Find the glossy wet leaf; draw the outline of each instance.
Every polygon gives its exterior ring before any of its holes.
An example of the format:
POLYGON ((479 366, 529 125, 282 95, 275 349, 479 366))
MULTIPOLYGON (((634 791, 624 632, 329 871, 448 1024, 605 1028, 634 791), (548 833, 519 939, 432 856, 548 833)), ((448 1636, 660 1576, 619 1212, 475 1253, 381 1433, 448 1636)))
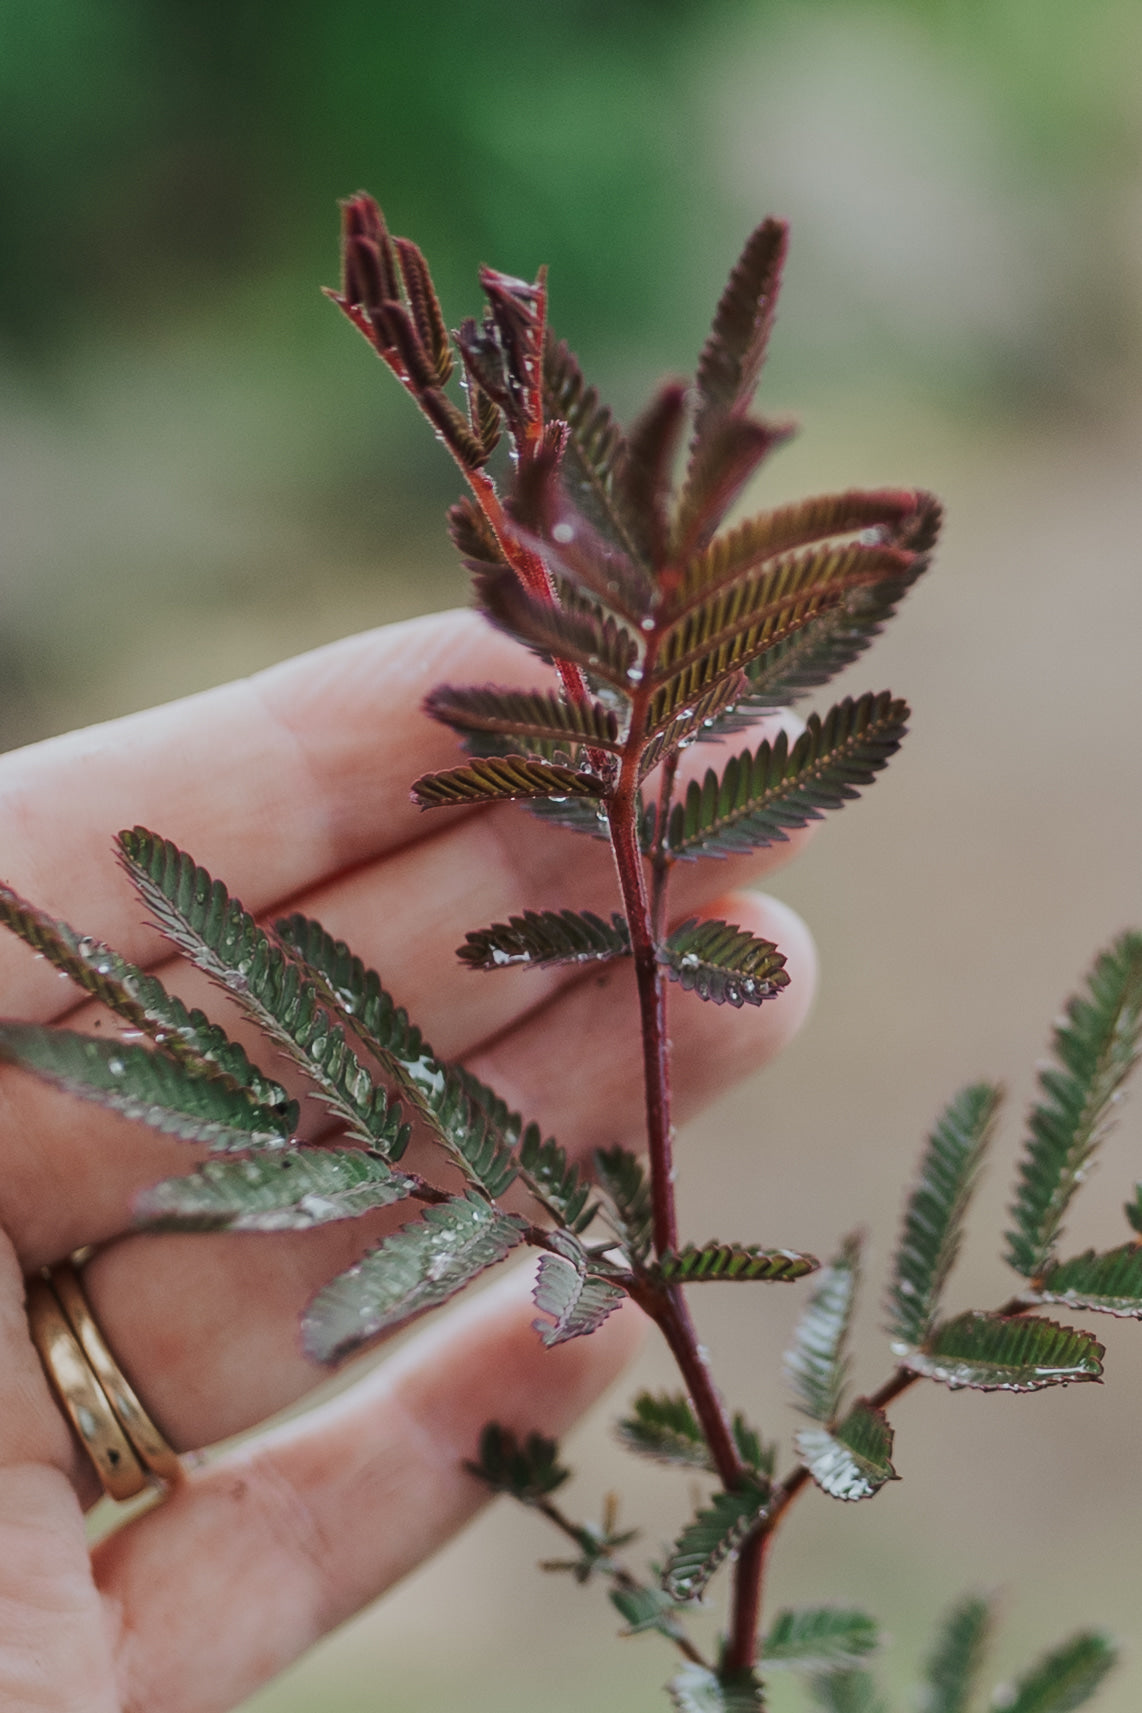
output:
POLYGON ((897 1478, 891 1459, 894 1437, 893 1430, 883 1411, 862 1400, 856 1403, 848 1414, 833 1428, 807 1428, 799 1430, 796 1436, 797 1450, 817 1485, 831 1497, 850 1502, 872 1497, 886 1483, 897 1478))
POLYGON ((150 1229, 193 1231, 197 1230, 266 1231, 303 1230, 332 1221, 352 1218, 403 1199, 416 1187, 416 1180, 394 1170, 378 1156, 359 1149, 294 1147, 286 1150, 265 1151, 246 1159, 210 1160, 189 1175, 169 1178, 139 1193, 133 1206, 136 1222, 150 1229))
POLYGON ((1029 1317, 1010 1317, 971 1311, 937 1326, 921 1351, 897 1351, 904 1365, 916 1373, 957 1389, 1032 1391, 1052 1385, 1101 1379, 1104 1348, 1089 1334, 1048 1320, 1029 1317))
POLYGON ((672 1598, 682 1601, 693 1599, 701 1594, 717 1570, 741 1545, 764 1514, 770 1495, 769 1481, 749 1475, 737 1490, 716 1492, 706 1509, 700 1510, 679 1536, 672 1549, 663 1573, 663 1585, 672 1598))
POLYGON ((793 1343, 784 1360, 785 1372, 798 1398, 798 1408, 815 1421, 830 1423, 839 1414, 847 1366, 846 1345, 859 1275, 860 1239, 853 1235, 846 1240, 838 1255, 822 1270, 814 1284, 807 1308, 798 1323, 793 1343))
POLYGON ((665 966, 669 979, 717 1005, 727 1003, 738 1009, 745 1004, 756 1006, 777 995, 789 982, 784 955, 771 943, 733 924, 719 920, 691 918, 673 931, 659 951, 659 962, 665 966))
POLYGON ((762 1641, 760 1656, 766 1673, 778 1667, 799 1672, 826 1673, 856 1667, 880 1646, 880 1637, 875 1621, 859 1610, 828 1607, 810 1607, 780 1612, 762 1641))
POLYGON ((969 1713, 980 1678, 993 1626, 993 1611, 991 1601, 973 1595, 961 1601, 947 1614, 941 1625, 924 1673, 924 1713, 969 1713))
POLYGON ((670 1283, 693 1283, 705 1281, 792 1282, 816 1270, 819 1264, 813 1256, 786 1249, 766 1249, 755 1245, 713 1243, 705 1245, 689 1245, 679 1251, 666 1251, 660 1256, 655 1269, 659 1277, 670 1283))
POLYGON ((517 966, 534 967, 607 961, 630 954, 630 937, 624 917, 614 912, 608 922, 590 911, 528 911, 481 930, 470 931, 457 953, 459 960, 473 969, 488 970, 517 966))
POLYGON ((1112 1640, 1102 1632, 1081 1632, 1044 1656, 1016 1683, 996 1691, 991 1704, 997 1713, 1071 1713, 1091 1699, 1117 1662, 1119 1652, 1112 1640))
POLYGON ((1069 1260, 1051 1263, 1035 1286, 1024 1296, 1036 1302, 1059 1304, 1075 1309, 1103 1312, 1123 1318, 1142 1318, 1142 1248, 1135 1242, 1129 1242, 1111 1251, 1100 1254, 1092 1250, 1069 1260))

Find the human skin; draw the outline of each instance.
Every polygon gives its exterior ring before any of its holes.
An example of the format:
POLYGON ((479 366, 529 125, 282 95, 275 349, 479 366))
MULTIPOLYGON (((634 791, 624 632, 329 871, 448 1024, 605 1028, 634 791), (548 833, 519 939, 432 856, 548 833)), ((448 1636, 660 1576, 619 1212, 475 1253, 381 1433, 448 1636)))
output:
MULTIPOLYGON (((132 1231, 133 1194, 203 1155, 6 1068, 0 1080, 0 1569, 0 1704, 16 1713, 200 1713, 233 1707, 421 1561, 468 1521, 487 1496, 463 1467, 489 1417, 519 1431, 563 1432, 614 1378, 641 1338, 640 1316, 628 1306, 594 1336, 548 1351, 534 1334, 527 1273, 510 1272, 433 1318, 341 1395, 190 1471, 182 1486, 88 1553, 82 1517, 99 1488, 45 1381, 23 1314, 23 1275, 93 1244, 85 1289, 111 1348, 175 1447, 195 1449, 250 1428, 304 1396, 322 1376, 301 1352, 297 1320, 312 1291, 405 1217, 399 1209, 298 1234, 185 1236, 132 1231)), ((465 931, 530 907, 614 908, 615 874, 605 845, 547 827, 515 807, 421 814, 408 799, 412 777, 456 762, 455 736, 422 715, 423 696, 438 682, 539 684, 544 671, 469 613, 449 613, 354 637, 215 691, 0 757, 0 877, 38 904, 160 974, 187 1001, 205 1006, 296 1094, 288 1072, 198 973, 175 961, 107 852, 115 830, 141 822, 188 850, 261 917, 297 909, 316 916, 374 966, 443 1056, 460 1059, 577 1156, 616 1140, 639 1146, 642 1093, 634 987, 624 966, 585 975, 568 968, 481 977, 455 962, 465 931)), ((816 965, 808 932, 788 908, 743 887, 770 872, 799 847, 803 835, 745 859, 678 866, 670 913, 721 916, 781 944, 793 981, 778 1003, 735 1011, 677 994, 671 1018, 680 1119, 774 1056, 796 1031, 810 1003, 816 965)), ((15 939, 0 940, 0 976, 8 1015, 84 1028, 115 1026, 15 939)), ((307 1101, 302 1124, 309 1141, 331 1132, 322 1108, 307 1101)), ((691 772, 710 764, 707 750, 683 758, 691 772)))

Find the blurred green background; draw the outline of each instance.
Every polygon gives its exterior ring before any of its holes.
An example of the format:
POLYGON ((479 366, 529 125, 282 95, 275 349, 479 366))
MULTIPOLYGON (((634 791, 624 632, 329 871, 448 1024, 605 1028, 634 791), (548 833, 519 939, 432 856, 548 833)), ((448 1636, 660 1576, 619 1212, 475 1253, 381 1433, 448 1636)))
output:
MULTIPOLYGON (((823 949, 823 997, 807 1032, 785 1061, 695 1129, 681 1185, 690 1229, 716 1230, 732 1183, 736 1234, 827 1250, 841 1230, 865 1222, 883 1273, 903 1182, 933 1111, 968 1076, 1008 1080, 1013 1116, 954 1295, 959 1306, 997 1301, 1008 1289, 994 1255, 1019 1116, 1053 1012, 1098 943, 1141 913, 1138 745, 1142 408, 1142 9, 1135 0, 483 0, 384 0, 7 0, 0 26, 0 744, 20 743, 227 679, 344 632, 464 599, 441 522, 457 480, 430 433, 317 289, 336 278, 336 197, 365 186, 430 254, 452 322, 474 309, 478 261, 527 275, 550 263, 554 321, 624 415, 659 371, 691 367, 720 284, 746 229, 771 210, 793 220, 793 257, 765 391, 769 409, 802 417, 806 433, 759 482, 753 504, 832 486, 916 482, 946 496, 950 523, 938 570, 847 688, 892 686, 916 707, 913 737, 872 801, 840 818, 774 889, 806 913, 823 949)), ((1136 1644, 1100 1705, 1118 1713, 1139 1705, 1140 1334, 1110 1323, 1111 1385, 1022 1400, 923 1392, 897 1411, 900 1484, 866 1507, 807 1499, 776 1560, 776 1600, 863 1600, 895 1633, 887 1679, 904 1685, 936 1611, 967 1586, 1009 1589, 1001 1671, 1079 1624, 1104 1621, 1136 1644)), ((415 1581, 249 1705, 262 1713, 438 1710, 650 1713, 670 1663, 654 1641, 617 1643, 609 1607, 530 1570, 549 1544, 529 1519, 494 1513, 415 1581)), ((716 1359, 745 1348, 751 1407, 771 1432, 791 1424, 768 1380, 797 1305, 712 1289, 701 1305, 716 1359)), ((1071 1228, 1076 1244, 1105 1241, 1139 1166, 1137 1117, 1128 1120, 1071 1228)), ((687 1494, 634 1472, 629 1484, 658 1544, 660 1498, 679 1519, 687 1494)), ((589 1494, 616 1478, 603 1417, 580 1438, 589 1494)), ((859 1380, 875 1386, 886 1362, 870 1293, 859 1380)))

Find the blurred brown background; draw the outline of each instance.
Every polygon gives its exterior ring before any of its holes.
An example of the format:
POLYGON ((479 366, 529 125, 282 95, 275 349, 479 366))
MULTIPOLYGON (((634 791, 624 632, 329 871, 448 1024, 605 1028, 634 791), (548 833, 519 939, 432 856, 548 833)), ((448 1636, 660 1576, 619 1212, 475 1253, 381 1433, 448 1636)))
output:
MULTIPOLYGON (((893 687, 916 711, 907 748, 868 800, 835 819, 775 890, 807 914, 823 954, 821 1003, 795 1050, 686 1139, 682 1188, 688 1229, 757 1238, 824 1251, 857 1223, 873 1240, 857 1383, 875 1386, 888 1361, 876 1311, 904 1183, 927 1125, 956 1085, 983 1074, 1009 1084, 1009 1118, 952 1294, 956 1306, 986 1306, 1011 1288, 995 1255, 1021 1119, 1052 1016, 1099 944, 1142 914, 1142 799, 1138 764, 1142 399, 1142 10, 1134 0, 785 0, 485 0, 485 4, 284 0, 270 12, 249 0, 18 0, 0 12, 0 541, 0 737, 8 746, 218 682, 347 631, 465 598, 441 525, 456 478, 403 399, 317 291, 335 275, 335 197, 365 185, 430 253, 453 321, 474 308, 477 261, 525 274, 551 263, 554 319, 624 415, 658 371, 691 366, 722 278, 747 228, 770 210, 793 220, 793 257, 764 397, 769 410, 799 415, 805 430, 749 497, 754 505, 832 486, 914 482, 945 497, 950 521, 937 569, 844 689, 893 687)), ((899 1704, 937 1612, 969 1586, 1006 1590, 998 1675, 1081 1624, 1104 1623, 1134 1644, 1098 1706, 1123 1713, 1140 1702, 1142 1330, 1095 1316, 1109 1349, 1109 1385, 1017 1399, 920 1389, 897 1409, 899 1483, 865 1506, 807 1497, 776 1556, 774 1600, 863 1602, 895 1636, 883 1669, 899 1704)), ((463 1705, 469 1713, 650 1713, 672 1662, 656 1640, 618 1642, 609 1606, 530 1569, 552 1545, 531 1518, 497 1511, 413 1583, 251 1704, 261 1712, 406 1713, 463 1705)), ((697 1305, 717 1362, 758 1376, 742 1399, 771 1434, 794 1424, 771 1377, 802 1294, 710 1288, 697 1305)), ((602 1416, 579 1440, 585 1506, 620 1476, 657 1539, 686 1509, 686 1481, 621 1467, 602 1416)), ((1119 1209, 1140 1170, 1137 1099, 1069 1226, 1074 1249, 1126 1235, 1119 1209)))

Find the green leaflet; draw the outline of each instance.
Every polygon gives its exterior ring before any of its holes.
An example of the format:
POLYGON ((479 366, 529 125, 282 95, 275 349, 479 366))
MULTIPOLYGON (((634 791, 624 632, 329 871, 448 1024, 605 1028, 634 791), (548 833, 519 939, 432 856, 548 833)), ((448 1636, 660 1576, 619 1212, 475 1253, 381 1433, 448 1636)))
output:
POLYGON ((596 774, 558 763, 530 759, 524 755, 478 757, 465 765, 421 776, 413 782, 411 789, 414 800, 421 809, 533 798, 599 798, 603 793, 604 783, 596 774))
POLYGON ((24 1068, 54 1086, 185 1141, 200 1142, 218 1150, 282 1147, 289 1137, 288 1112, 259 1105, 248 1091, 235 1086, 230 1077, 197 1073, 159 1050, 115 1039, 97 1039, 67 1030, 20 1023, 0 1023, 0 1059, 24 1068))
POLYGON ((720 1566, 744 1541, 764 1515, 770 1496, 770 1485, 767 1480, 751 1475, 736 1490, 714 1493, 708 1509, 701 1510, 682 1532, 673 1546, 663 1574, 663 1586, 671 1597, 679 1601, 697 1598, 720 1566))
POLYGON ((775 1619, 761 1646, 761 1658, 767 1672, 778 1667, 796 1671, 826 1673, 856 1667, 880 1646, 880 1638, 877 1624, 862 1611, 819 1607, 783 1611, 775 1619))
POLYGON ((582 1254, 574 1259, 562 1255, 546 1254, 541 1257, 533 1295, 536 1306, 550 1321, 537 1320, 533 1324, 547 1347, 594 1332, 623 1300, 625 1292, 607 1278, 590 1271, 582 1254))
POLYGON ((605 1213, 609 1214, 610 1222, 633 1260, 644 1261, 651 1247, 652 1214, 649 1182, 642 1162, 627 1149, 617 1145, 609 1149, 597 1150, 594 1157, 597 1183, 606 1197, 605 1213))
POLYGON ((572 702, 554 691, 520 691, 487 685, 459 688, 444 685, 432 691, 424 703, 426 714, 460 732, 477 755, 482 752, 477 746, 489 736, 499 744, 506 740, 524 740, 511 746, 530 755, 540 746, 567 752, 582 744, 613 751, 621 750, 616 713, 597 702, 572 702))
POLYGON ((676 1713, 759 1713, 765 1706, 762 1688, 752 1675, 730 1679, 720 1677, 704 1666, 687 1662, 667 1686, 676 1713))
POLYGON ((786 840, 786 829, 801 827, 860 795, 858 787, 871 783, 903 740, 909 709, 886 692, 842 700, 823 718, 811 713, 805 730, 791 745, 787 733, 729 760, 719 775, 708 769, 702 783, 691 781, 684 800, 674 805, 666 845, 673 858, 720 857, 786 840))
POLYGON ((524 1503, 533 1503, 551 1494, 570 1478, 570 1470, 560 1465, 558 1443, 533 1432, 523 1439, 496 1422, 489 1422, 482 1431, 477 1460, 467 1463, 468 1470, 497 1492, 507 1493, 524 1503))
POLYGON ((609 1590, 609 1598, 626 1623, 627 1629, 622 1633, 629 1636, 656 1631, 674 1640, 683 1633, 674 1615, 676 1608, 675 1602, 659 1587, 624 1583, 609 1590))
POLYGON ((445 1301, 485 1270, 500 1261, 521 1242, 527 1225, 515 1216, 501 1212, 473 1193, 425 1209, 419 1221, 402 1228, 316 1294, 302 1318, 305 1349, 320 1362, 332 1363, 423 1310, 445 1301))
POLYGON ((854 1235, 847 1238, 840 1252, 821 1273, 795 1333, 794 1343, 785 1358, 785 1372, 798 1397, 800 1410, 820 1423, 833 1422, 839 1413, 847 1365, 845 1348, 859 1274, 860 1238, 854 1235))
POLYGON ((887 1705, 880 1693, 875 1680, 868 1671, 857 1669, 851 1671, 819 1675, 813 1678, 810 1685, 814 1704, 825 1713, 888 1713, 887 1705))
POLYGON ((809 1428, 799 1430, 796 1436, 797 1450, 817 1485, 830 1496, 845 1501, 855 1501, 871 1497, 887 1482, 898 1478, 891 1462, 894 1433, 882 1410, 860 1399, 841 1422, 831 1429, 809 1428))
MULTIPOLYGON (((531 1192, 558 1222, 577 1235, 589 1226, 595 1214, 595 1204, 589 1205, 590 1185, 581 1179, 579 1168, 568 1161, 565 1151, 552 1139, 542 1140, 538 1126, 529 1123, 520 1139, 517 1155, 519 1173, 531 1192)), ((519 1122, 513 1115, 508 1115, 509 1123, 502 1127, 510 1134, 510 1125, 519 1122)))
POLYGON ((1006 1713, 1069 1713, 1088 1702, 1117 1662, 1117 1649, 1109 1637, 1099 1632, 1080 1632, 1038 1661, 1031 1671, 1015 1684, 996 1691, 991 1706, 1006 1713))
POLYGON ((690 918, 673 931, 658 953, 659 962, 665 966, 670 979, 714 1004, 728 1003, 738 1009, 744 1004, 758 1005, 778 994, 788 983, 784 955, 772 944, 734 925, 720 920, 690 918))
MULTIPOLYGON (((684 1394, 652 1394, 644 1392, 635 1397, 632 1414, 617 1423, 618 1437, 628 1448, 655 1461, 690 1468, 699 1468, 715 1473, 702 1431, 688 1399, 684 1394)), ((738 1411, 733 1418, 732 1431, 739 1455, 747 1468, 766 1478, 772 1478, 776 1448, 764 1445, 759 1435, 738 1411)))
POLYGON ((1033 1281, 1049 1262, 1069 1203, 1114 1118, 1116 1095, 1136 1062, 1142 1030, 1142 933, 1125 933, 1097 958, 1087 977, 1086 991, 1068 1001, 1065 1020, 1056 1028, 1053 1040, 1055 1063, 1040 1074, 1041 1099, 1031 1111, 1030 1134, 1019 1173, 1006 1258, 1015 1269, 1033 1281))
POLYGON ((72 979, 75 984, 164 1048, 167 1055, 193 1068, 229 1078, 236 1087, 246 1088, 260 1105, 281 1109, 287 1135, 298 1125, 297 1108, 280 1084, 266 1076, 248 1060, 243 1048, 197 1010, 189 1011, 177 997, 167 992, 158 978, 137 968, 99 940, 78 934, 69 924, 50 916, 0 884, 0 921, 72 979))
POLYGON ((940 1294, 958 1252, 965 1213, 992 1133, 1001 1095, 999 1088, 981 1083, 961 1090, 944 1110, 929 1138, 906 1209, 889 1298, 889 1332, 906 1345, 921 1345, 929 1333, 938 1308, 940 1294))
POLYGON ((341 1219, 354 1218, 372 1209, 405 1199, 417 1181, 392 1170, 380 1156, 361 1149, 297 1147, 258 1154, 250 1158, 209 1161, 189 1175, 169 1178, 142 1192, 133 1203, 136 1222, 154 1230, 207 1230, 262 1231, 299 1230, 341 1219))
POLYGON ((701 1246, 689 1245, 680 1251, 663 1253, 655 1266, 658 1276, 670 1283, 694 1283, 708 1280, 731 1281, 792 1282, 816 1270, 819 1265, 815 1257, 784 1249, 766 1249, 751 1245, 714 1243, 701 1246))
POLYGON ((119 835, 120 859, 161 929, 195 964, 228 991, 274 1041, 278 1042, 318 1086, 322 1100, 356 1137, 395 1161, 407 1144, 409 1132, 396 1105, 390 1105, 384 1090, 377 1086, 347 1044, 343 1030, 334 1023, 317 989, 223 886, 174 845, 139 827, 119 835))
POLYGON ((970 1311, 935 1327, 923 1349, 901 1354, 903 1364, 917 1374, 939 1381, 954 1389, 1033 1391, 1055 1384, 1101 1379, 1104 1348, 1090 1334, 1044 1319, 1013 1317, 970 1311))
POLYGON ((963 1599, 948 1613, 941 1626, 925 1671, 925 1713, 968 1713, 980 1677, 993 1623, 992 1605, 987 1599, 976 1596, 963 1599))
POLYGON ((1142 1318, 1142 1249, 1135 1240, 1103 1254, 1091 1250, 1070 1260, 1050 1263, 1034 1288, 1024 1294, 1025 1299, 1041 1303, 1056 1303, 1072 1308, 1103 1312, 1123 1318, 1142 1318))
POLYGON ((521 1120, 491 1093, 461 1069, 439 1062, 403 1009, 396 1006, 375 972, 366 968, 342 941, 335 940, 319 923, 300 914, 278 921, 275 929, 284 944, 294 952, 330 1011, 360 1039, 426 1121, 456 1164, 492 1197, 500 1196, 517 1173, 510 1149, 521 1133, 521 1120))
POLYGON ((630 939, 625 918, 614 912, 609 924, 590 911, 528 911, 487 928, 468 933, 456 956, 473 969, 487 970, 513 966, 542 966, 605 961, 630 954, 630 939))

